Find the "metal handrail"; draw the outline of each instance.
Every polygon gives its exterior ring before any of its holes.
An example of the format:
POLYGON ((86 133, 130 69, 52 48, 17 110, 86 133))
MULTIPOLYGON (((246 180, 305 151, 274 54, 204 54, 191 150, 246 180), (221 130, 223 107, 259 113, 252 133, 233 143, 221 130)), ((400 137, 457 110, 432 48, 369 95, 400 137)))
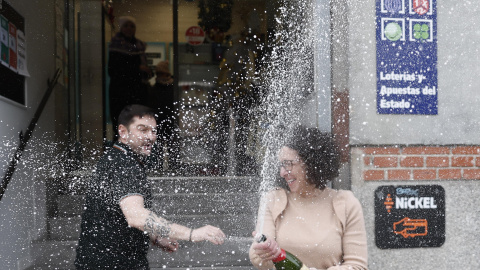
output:
POLYGON ((34 129, 36 125, 51 94, 60 76, 61 72, 60 68, 56 72, 52 81, 47 80, 48 87, 28 127, 24 134, 20 131, 20 143, 13 156, 5 174, 2 181, 0 188, 0 202, 14 173, 18 163, 26 146, 32 135, 34 129))

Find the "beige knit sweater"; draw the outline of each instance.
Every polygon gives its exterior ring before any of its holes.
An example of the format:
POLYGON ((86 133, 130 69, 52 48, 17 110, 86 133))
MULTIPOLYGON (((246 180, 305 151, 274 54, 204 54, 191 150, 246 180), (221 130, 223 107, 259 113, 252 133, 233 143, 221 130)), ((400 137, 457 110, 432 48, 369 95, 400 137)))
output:
MULTIPOLYGON (((274 237, 280 247, 290 252, 298 258, 309 268, 324 269, 367 269, 367 248, 365 227, 362 209, 359 202, 350 191, 338 191, 327 188, 318 193, 316 197, 310 198, 304 198, 281 189, 276 190, 268 193, 263 201, 266 203, 265 214, 259 213, 256 230, 263 232, 267 237, 274 237), (262 217, 264 221, 263 230, 259 229, 262 217)), ((256 255, 250 247, 250 260, 257 269, 270 269, 274 268, 272 261, 263 261, 256 255)))

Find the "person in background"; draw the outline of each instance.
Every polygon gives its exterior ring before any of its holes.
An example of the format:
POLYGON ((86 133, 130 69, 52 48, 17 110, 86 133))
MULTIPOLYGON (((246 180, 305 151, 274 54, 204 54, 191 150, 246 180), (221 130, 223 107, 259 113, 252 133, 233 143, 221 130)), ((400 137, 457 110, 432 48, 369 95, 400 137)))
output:
POLYGON ((110 114, 115 135, 117 131, 117 117, 122 109, 127 105, 132 104, 140 104, 147 105, 148 93, 148 79, 152 76, 152 72, 148 66, 145 52, 146 48, 146 43, 135 37, 136 29, 135 18, 128 16, 119 17, 119 32, 112 37, 109 47, 108 69, 108 73, 110 77, 109 92, 109 98, 110 114))
POLYGON ((158 114, 159 133, 158 137, 163 150, 166 150, 166 157, 168 166, 170 170, 174 169, 177 165, 178 145, 178 138, 176 138, 176 127, 178 116, 178 112, 175 107, 174 80, 169 68, 169 61, 161 61, 156 65, 155 72, 156 76, 154 85, 151 89, 150 99, 150 106, 156 109, 158 114))
POLYGON ((266 208, 265 213, 259 213, 259 220, 264 220, 263 228, 257 227, 254 236, 259 232, 265 235, 267 240, 259 243, 254 241, 251 246, 249 254, 252 264, 259 269, 270 269, 274 267, 272 260, 280 255, 280 248, 290 252, 311 269, 367 269, 367 244, 363 213, 361 205, 351 191, 341 190, 334 190, 327 187, 327 182, 333 180, 338 174, 340 161, 338 150, 330 134, 321 132, 314 128, 306 128, 301 126, 294 129, 291 137, 278 152, 281 186, 265 195, 266 208))
POLYGON ((150 155, 152 147, 156 140, 156 132, 157 124, 154 117, 155 111, 146 106, 134 104, 126 106, 118 116, 118 141, 106 151, 99 161, 88 184, 84 209, 81 224, 81 230, 75 263, 76 269, 149 269, 147 254, 150 242, 169 252, 175 251, 178 246, 177 240, 194 241, 208 241, 214 244, 222 244, 226 235, 218 228, 208 225, 195 229, 173 223, 156 214, 152 209, 152 196, 150 183, 147 179, 145 164, 145 159, 150 155))

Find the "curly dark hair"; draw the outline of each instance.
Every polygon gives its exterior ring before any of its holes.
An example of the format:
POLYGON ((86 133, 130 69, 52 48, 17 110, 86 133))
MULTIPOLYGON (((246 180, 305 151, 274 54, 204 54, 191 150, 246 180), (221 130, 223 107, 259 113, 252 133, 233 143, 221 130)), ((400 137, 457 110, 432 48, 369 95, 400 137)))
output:
POLYGON ((339 175, 340 159, 340 154, 337 146, 331 133, 325 133, 320 131, 316 128, 309 128, 302 126, 297 126, 292 131, 292 136, 287 141, 284 146, 288 147, 296 151, 301 159, 306 165, 306 172, 307 180, 318 188, 323 190, 326 186, 327 182, 332 180, 339 175))

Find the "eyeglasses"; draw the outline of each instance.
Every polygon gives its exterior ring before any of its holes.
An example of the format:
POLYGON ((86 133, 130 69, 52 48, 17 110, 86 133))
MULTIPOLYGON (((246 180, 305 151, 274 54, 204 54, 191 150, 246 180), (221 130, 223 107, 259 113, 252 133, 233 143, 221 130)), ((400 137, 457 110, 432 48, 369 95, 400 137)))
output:
POLYGON ((282 166, 285 170, 290 172, 293 168, 293 165, 297 164, 299 160, 282 160, 284 161, 280 161, 278 165, 279 170, 280 170, 282 166))

